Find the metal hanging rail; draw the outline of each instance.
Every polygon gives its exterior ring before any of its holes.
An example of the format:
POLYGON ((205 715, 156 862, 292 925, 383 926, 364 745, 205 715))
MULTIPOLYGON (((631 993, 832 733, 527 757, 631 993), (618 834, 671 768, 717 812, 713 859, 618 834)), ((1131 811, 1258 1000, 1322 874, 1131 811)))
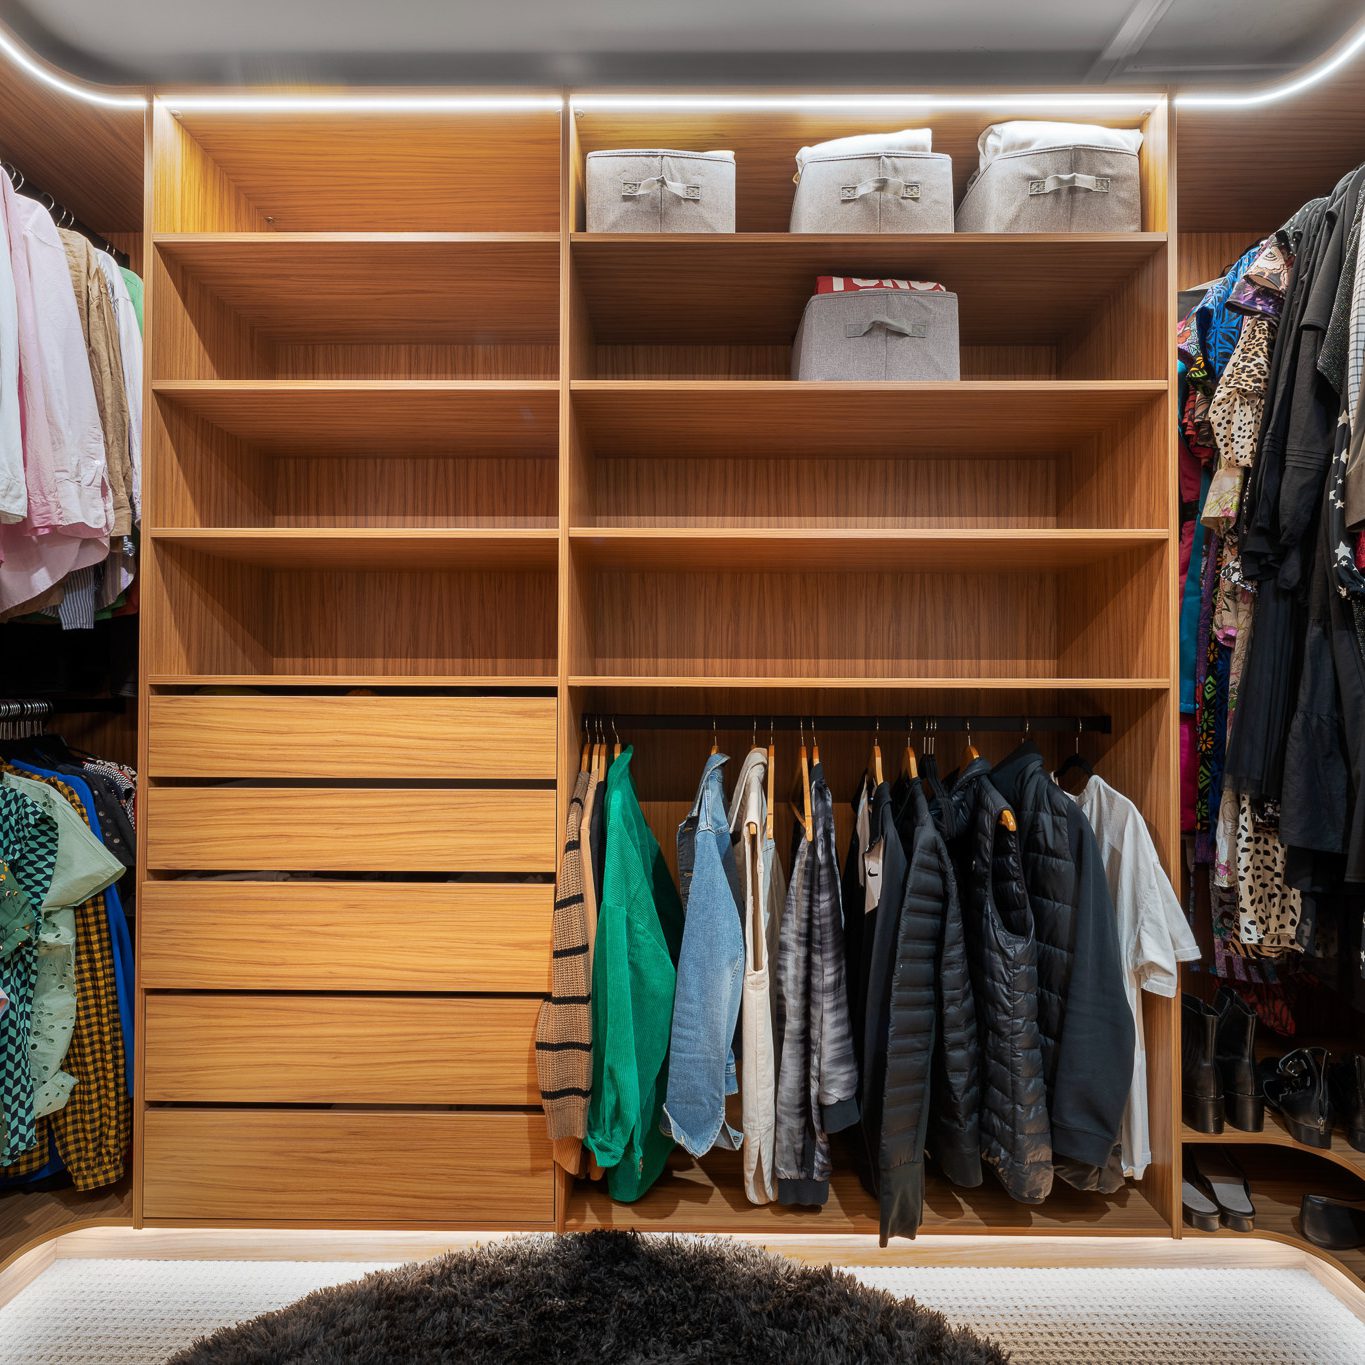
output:
POLYGON ((615 725, 618 730, 703 730, 748 731, 754 727, 785 731, 814 728, 832 732, 866 732, 878 727, 887 732, 954 731, 980 733, 1111 733, 1113 723, 1109 715, 1041 715, 915 714, 878 712, 860 715, 807 713, 776 715, 764 711, 739 714, 593 712, 584 715, 583 725, 615 725))
POLYGON ((32 183, 19 168, 6 161, 0 161, 0 168, 10 179, 16 191, 41 204, 55 219, 60 227, 67 227, 88 239, 97 249, 108 252, 120 267, 131 268, 131 260, 127 253, 116 247, 101 234, 85 224, 53 197, 32 183))

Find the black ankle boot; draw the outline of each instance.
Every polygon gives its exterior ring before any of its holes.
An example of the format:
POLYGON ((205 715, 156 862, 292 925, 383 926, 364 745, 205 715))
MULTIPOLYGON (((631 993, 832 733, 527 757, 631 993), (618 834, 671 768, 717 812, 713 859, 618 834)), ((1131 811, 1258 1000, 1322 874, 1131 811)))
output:
POLYGON ((1224 1101, 1215 1060, 1215 1035, 1219 1019, 1215 1011, 1196 997, 1186 994, 1182 998, 1182 1086, 1185 1118, 1192 1128, 1204 1133, 1221 1134, 1224 1130, 1224 1101))
POLYGON ((1213 1006, 1218 1016, 1215 1038, 1215 1059, 1221 1085, 1227 1122, 1241 1131, 1260 1132, 1264 1125, 1264 1101, 1257 1078, 1254 1049, 1257 1016, 1238 994, 1226 986, 1221 986, 1213 1006))
POLYGON ((1343 1130, 1350 1145, 1358 1151, 1365 1152, 1365 1054, 1355 1053, 1336 1061, 1329 1067, 1328 1080, 1329 1095, 1334 1120, 1343 1130))
POLYGON ((1332 1119, 1326 1073, 1326 1051, 1322 1048, 1299 1048, 1276 1061, 1268 1059, 1260 1064, 1263 1094, 1267 1102, 1280 1113, 1291 1136, 1300 1143, 1320 1149, 1330 1148, 1332 1119))

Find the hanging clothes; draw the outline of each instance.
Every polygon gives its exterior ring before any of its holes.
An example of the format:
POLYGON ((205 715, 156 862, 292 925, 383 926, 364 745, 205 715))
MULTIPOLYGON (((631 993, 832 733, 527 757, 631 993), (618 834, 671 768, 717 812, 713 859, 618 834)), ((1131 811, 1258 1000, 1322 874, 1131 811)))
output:
POLYGON ((592 977, 592 1078, 585 1144, 606 1173, 611 1196, 628 1203, 643 1195, 660 1175, 674 1143, 659 1130, 668 1075, 668 1049, 678 957, 682 935, 682 906, 660 849, 641 811, 630 770, 633 748, 627 747, 608 770, 605 806, 605 858, 592 977))
POLYGON ((823 1206, 827 1199, 831 1166, 828 1135, 849 1127, 858 1120, 858 1071, 851 1038, 832 797, 820 763, 813 766, 810 777, 813 837, 807 840, 798 825, 795 853, 779 940, 777 987, 777 1043, 779 1059, 775 1151, 780 1203, 823 1206))

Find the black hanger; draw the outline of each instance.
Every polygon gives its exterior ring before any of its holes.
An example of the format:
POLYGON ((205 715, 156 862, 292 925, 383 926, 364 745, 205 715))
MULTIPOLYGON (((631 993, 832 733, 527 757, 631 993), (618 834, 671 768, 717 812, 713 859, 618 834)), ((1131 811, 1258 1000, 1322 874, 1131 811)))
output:
POLYGON ((1081 772, 1085 781, 1094 775, 1094 768, 1090 761, 1080 753, 1079 744, 1083 724, 1078 718, 1074 751, 1055 771, 1053 776, 1058 785, 1064 785, 1063 779, 1075 772, 1081 772))

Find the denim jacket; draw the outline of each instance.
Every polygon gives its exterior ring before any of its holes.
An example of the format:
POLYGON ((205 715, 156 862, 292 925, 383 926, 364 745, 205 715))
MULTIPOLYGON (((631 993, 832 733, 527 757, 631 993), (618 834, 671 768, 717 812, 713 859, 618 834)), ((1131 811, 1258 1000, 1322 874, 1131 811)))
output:
POLYGON ((684 912, 684 925, 672 1019, 668 1084, 661 1127, 696 1158, 713 1148, 739 1149, 743 1135, 725 1121, 725 1097, 738 1091, 733 1045, 743 986, 744 946, 740 885, 731 839, 721 771, 728 758, 719 752, 708 757, 691 811, 678 829, 678 865, 684 912))

